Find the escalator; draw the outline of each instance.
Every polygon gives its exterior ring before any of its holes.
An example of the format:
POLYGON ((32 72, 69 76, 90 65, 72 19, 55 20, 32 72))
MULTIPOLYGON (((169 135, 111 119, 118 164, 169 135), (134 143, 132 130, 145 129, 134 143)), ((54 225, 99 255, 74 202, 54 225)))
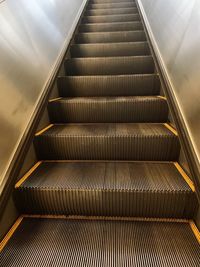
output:
POLYGON ((90 0, 86 7, 70 47, 70 56, 64 62, 65 76, 56 77, 60 96, 49 101, 48 110, 51 124, 35 134, 34 145, 38 161, 15 185, 15 203, 22 214, 1 243, 0 266, 200 266, 200 234, 193 220, 198 207, 194 184, 178 162, 181 148, 177 132, 169 122, 169 110, 167 100, 163 93, 153 57, 136 2, 129 0, 90 0))

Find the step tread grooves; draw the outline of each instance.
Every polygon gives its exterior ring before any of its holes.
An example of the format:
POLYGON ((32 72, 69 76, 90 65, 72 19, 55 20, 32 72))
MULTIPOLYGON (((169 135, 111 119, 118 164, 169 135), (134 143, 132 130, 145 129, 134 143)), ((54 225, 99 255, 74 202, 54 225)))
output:
POLYGON ((148 43, 149 42, 129 42, 125 43, 116 43, 108 44, 110 43, 94 44, 75 44, 70 47, 70 52, 72 57, 103 57, 124 56, 133 56, 150 55, 150 49, 148 43))
POLYGON ((16 184, 13 196, 17 207, 22 214, 51 215, 54 219, 26 217, 22 221, 1 253, 1 266, 7 266, 123 266, 189 266, 194 267, 200 265, 200 246, 191 229, 189 220, 197 213, 198 203, 196 195, 182 175, 177 162, 180 152, 180 145, 178 137, 167 125, 169 111, 166 99, 159 98, 161 85, 159 79, 136 1, 126 0, 92 0, 87 3, 64 63, 65 76, 58 78, 58 88, 61 98, 48 103, 49 120, 54 124, 35 135, 34 141, 35 151, 39 162, 16 184), (187 219, 187 221, 166 222, 154 221, 134 221, 132 218, 158 218, 187 219), (55 219, 54 215, 72 215, 71 219, 63 216, 59 219, 55 219), (80 219, 83 216, 94 216, 93 221, 90 217, 80 219))
POLYGON ((30 263, 37 264, 37 266, 114 266, 153 266, 157 267, 161 266, 165 267, 174 266, 186 266, 195 267, 199 265, 200 259, 200 247, 188 223, 146 222, 119 221, 81 220, 51 219, 43 219, 25 218, 22 222, 1 254, 1 260, 2 266, 27 266, 27 256, 30 263))
POLYGON ((65 60, 65 70, 67 75, 112 75, 135 74, 150 74, 154 73, 155 69, 154 61, 152 56, 128 56, 112 57, 108 57, 74 58, 65 60))
POLYGON ((123 162, 43 162, 25 181, 21 186, 16 189, 15 195, 21 209, 22 213, 34 213, 82 215, 101 216, 138 216, 157 217, 190 218, 197 206, 197 201, 193 192, 175 167, 173 163, 123 162), (40 203, 43 203, 41 208, 40 203))
MULTIPOLYGON (((67 77, 58 78, 58 85, 60 94, 68 97, 51 102, 48 106, 50 120, 56 124, 36 136, 34 142, 38 158, 44 160, 139 160, 162 161, 177 160, 180 150, 179 138, 162 123, 168 120, 168 108, 166 100, 153 95, 159 94, 160 86, 159 79, 155 72, 155 67, 140 17, 134 2, 111 2, 106 3, 89 3, 85 14, 82 18, 78 31, 83 33, 76 34, 75 41, 84 42, 98 42, 102 43, 76 44, 71 45, 70 50, 72 58, 65 59, 65 69, 67 77), (126 16, 119 13, 125 10, 126 16), (131 15, 130 10, 137 13, 131 15), (76 98, 70 98, 71 94, 76 98)), ((43 163, 38 169, 43 176, 38 179, 32 174, 33 180, 38 186, 25 186, 31 179, 29 179, 16 191, 20 193, 17 202, 22 198, 21 206, 28 201, 32 211, 43 213, 59 213, 114 215, 155 216, 190 217, 196 207, 191 205, 194 195, 172 163, 174 175, 170 176, 158 166, 141 163, 139 168, 137 164, 117 163, 99 163, 93 166, 92 177, 90 171, 82 166, 75 164, 79 176, 72 172, 67 177, 61 172, 59 178, 51 176, 55 173, 51 164, 47 172, 41 170, 43 163), (55 183, 52 187, 44 185, 50 181, 55 183), (81 204, 81 200, 85 203, 85 207, 81 204), (90 204, 93 198, 94 206, 90 204), (110 203, 106 209, 105 203, 110 203), (69 201, 67 205, 65 197, 69 201), (26 192, 29 187, 30 193, 26 192)), ((70 172, 71 165, 67 164, 66 173, 70 172)), ((62 166, 58 162, 56 166, 62 166)))
POLYGON ((158 95, 160 90, 160 83, 159 78, 157 74, 140 74, 138 75, 122 75, 104 76, 106 75, 98 76, 64 76, 58 78, 58 83, 59 91, 61 96, 117 96, 150 95, 158 95))
POLYGON ((80 24, 78 28, 79 32, 106 32, 127 31, 144 30, 142 23, 138 21, 134 21, 132 22, 122 22, 104 23, 96 23, 84 24, 80 24))
POLYGON ((81 21, 83 23, 106 23, 121 22, 136 21, 140 21, 140 17, 139 14, 126 14, 126 16, 119 14, 114 14, 112 15, 104 15, 88 16, 84 16, 81 21))
POLYGON ((87 10, 100 9, 112 9, 110 8, 114 9, 123 8, 127 8, 131 7, 129 8, 137 7, 135 2, 130 1, 132 2, 112 3, 107 3, 91 4, 89 3, 88 7, 87 5, 87 10))
POLYGON ((180 148, 179 142, 177 136, 175 135, 162 124, 152 123, 106 123, 108 124, 98 123, 79 124, 57 124, 50 128, 42 134, 35 137, 35 143, 37 154, 39 159, 46 159, 97 160, 177 160, 180 148))
POLYGON ((108 136, 125 136, 123 135, 132 136, 167 136, 171 137, 176 136, 172 132, 167 129, 163 124, 157 123, 151 124, 153 123, 131 123, 129 124, 123 123, 95 124, 85 123, 87 124, 59 124, 55 125, 37 137, 50 135, 63 136, 90 136, 103 136, 107 135, 108 136))
POLYGON ((76 34, 75 39, 75 43, 78 44, 98 43, 111 43, 130 42, 139 42, 146 41, 146 36, 144 31, 126 31, 124 32, 104 32, 97 33, 93 32, 89 33, 82 33, 76 34))
POLYGON ((93 16, 110 15, 115 15, 120 14, 118 15, 133 14, 138 14, 138 9, 135 7, 132 8, 130 7, 126 8, 122 8, 112 9, 94 9, 86 10, 84 14, 84 15, 89 16, 93 16))
POLYGON ((176 168, 173 163, 164 163, 132 162, 43 162, 39 166, 20 187, 21 188, 38 189, 43 188, 58 188, 62 189, 91 190, 91 189, 98 190, 108 190, 149 191, 168 191, 173 192, 175 191, 192 192, 191 188, 190 188, 176 168), (105 173, 106 168, 109 171, 105 173))
POLYGON ((64 98, 49 103, 48 108, 51 122, 61 123, 72 122, 92 123, 96 122, 100 123, 107 122, 167 122, 168 118, 168 108, 166 100, 158 97, 149 96, 143 97, 136 96, 134 97, 86 97, 64 98))

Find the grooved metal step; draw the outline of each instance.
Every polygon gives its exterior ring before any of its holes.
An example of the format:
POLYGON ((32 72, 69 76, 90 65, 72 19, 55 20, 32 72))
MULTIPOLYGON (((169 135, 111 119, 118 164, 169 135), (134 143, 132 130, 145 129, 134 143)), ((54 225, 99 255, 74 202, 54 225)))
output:
POLYGON ((71 46, 70 49, 71 57, 99 57, 130 56, 150 55, 150 50, 149 46, 147 42, 130 42, 128 43, 119 43, 111 44, 107 43, 103 44, 76 44, 71 46))
POLYGON ((92 4, 92 3, 87 6, 87 9, 105 9, 120 8, 130 8, 137 7, 136 3, 135 3, 132 1, 128 2, 124 2, 116 3, 104 3, 92 4))
POLYGON ((140 17, 139 14, 126 14, 126 16, 122 15, 121 15, 115 14, 117 15, 112 15, 90 16, 86 16, 82 18, 82 23, 105 23, 122 22, 139 21, 140 21, 140 17))
POLYGON ((133 2, 135 3, 135 1, 133 0, 132 1, 128 0, 93 0, 89 2, 94 4, 97 3, 95 4, 101 3, 99 4, 108 3, 119 3, 130 2, 128 3, 133 2))
POLYGON ((1 263, 3 267, 18 266, 37 266, 65 266, 76 267, 95 266, 95 267, 104 266, 114 267, 121 266, 130 266, 139 267, 143 266, 160 267, 195 267, 199 266, 200 260, 200 247, 190 227, 189 223, 165 222, 132 221, 92 220, 42 219, 36 218, 24 218, 9 242, 1 254, 1 263))
POLYGON ((65 60, 65 67, 66 75, 80 75, 78 76, 85 75, 112 75, 135 74, 149 74, 154 73, 155 68, 154 63, 152 56, 132 56, 124 57, 109 57, 99 58, 101 57, 95 58, 77 58, 69 59, 65 60))
POLYGON ((142 23, 139 21, 134 21, 132 22, 124 22, 118 23, 120 22, 110 23, 98 23, 84 24, 80 24, 78 28, 79 32, 104 32, 129 31, 144 30, 142 23))
POLYGON ((59 77, 57 81, 58 83, 58 87, 60 96, 67 97, 103 96, 136 96, 155 95, 159 95, 160 89, 160 82, 159 78, 157 74, 143 74, 145 75, 139 74, 141 75, 130 75, 96 76, 67 76, 59 77))
POLYGON ((83 123, 93 123, 126 122, 166 122, 168 118, 168 108, 166 100, 156 97, 149 96, 145 97, 140 97, 85 97, 67 98, 59 99, 55 101, 49 103, 48 108, 51 122, 56 123, 64 123, 68 122, 83 123))
POLYGON ((91 32, 93 33, 80 33, 75 36, 75 43, 81 44, 88 43, 113 43, 132 42, 139 42, 146 41, 146 36, 144 31, 129 31, 125 32, 113 32, 97 33, 91 32))
POLYGON ((86 10, 84 14, 84 15, 89 16, 107 15, 124 14, 124 15, 129 14, 136 14, 138 13, 138 9, 135 7, 132 8, 128 7, 129 8, 125 8, 109 9, 96 9, 86 10))
POLYGON ((194 223, 190 219, 197 215, 198 205, 194 184, 177 162, 180 154, 180 146, 177 132, 168 124, 168 107, 166 99, 160 96, 160 82, 147 40, 140 14, 135 1, 127 0, 88 0, 70 48, 70 58, 66 59, 64 64, 66 76, 58 77, 58 88, 61 98, 51 99, 48 104, 49 118, 52 124, 37 133, 34 139, 35 150, 38 162, 16 183, 13 196, 19 213, 31 215, 18 220, 0 244, 0 266, 79 266, 126 267, 130 266, 175 267, 195 267, 200 265, 199 233, 194 223))
POLYGON ((190 188, 176 168, 173 163, 155 163, 133 162, 43 162, 28 178, 22 185, 15 190, 15 198, 21 212, 27 214, 58 214, 73 215, 96 216, 119 216, 150 217, 191 218, 196 210, 197 206, 197 200, 194 193, 190 188))
POLYGON ((129 124, 124 123, 110 124, 94 124, 88 123, 90 124, 71 124, 55 125, 41 134, 36 136, 34 141, 38 159, 46 159, 53 160, 57 159, 82 160, 157 160, 164 161, 177 160, 180 150, 179 140, 176 135, 169 130, 162 124, 141 123, 129 124))

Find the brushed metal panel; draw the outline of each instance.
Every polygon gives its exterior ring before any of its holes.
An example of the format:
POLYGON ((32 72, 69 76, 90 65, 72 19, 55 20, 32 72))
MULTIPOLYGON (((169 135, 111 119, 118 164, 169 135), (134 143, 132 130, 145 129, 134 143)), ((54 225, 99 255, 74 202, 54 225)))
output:
POLYGON ((71 28, 77 17, 78 12, 85 0, 64 0, 6 0, 0 4, 0 101, 0 193, 3 187, 2 183, 4 175, 15 150, 27 126, 44 86, 50 75, 56 61, 67 37, 70 33, 71 28))
POLYGON ((200 1, 198 0, 167 0, 169 1, 161 0, 140 0, 142 4, 152 31, 159 50, 174 88, 176 97, 179 104, 198 157, 200 160, 200 77, 200 1))

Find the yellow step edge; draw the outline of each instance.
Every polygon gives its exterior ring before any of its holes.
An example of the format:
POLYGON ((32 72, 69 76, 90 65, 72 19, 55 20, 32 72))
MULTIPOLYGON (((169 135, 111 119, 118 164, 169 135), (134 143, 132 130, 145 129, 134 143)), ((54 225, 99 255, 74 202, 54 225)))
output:
POLYGON ((15 222, 6 235, 0 243, 0 252, 1 252, 8 242, 18 227, 22 221, 23 220, 23 216, 20 216, 15 222))
POLYGON ((189 223, 192 230, 199 244, 200 244, 200 232, 192 219, 191 221, 190 219, 189 223))
POLYGON ((27 178, 35 171, 42 162, 43 161, 40 161, 36 163, 23 177, 15 184, 15 188, 17 188, 21 186, 22 184, 23 183, 24 183, 27 178))
POLYGON ((174 164, 177 169, 186 182, 189 186, 194 193, 195 191, 195 187, 193 182, 192 181, 183 169, 179 164, 180 163, 176 162, 174 164))
POLYGON ((22 214, 23 218, 36 218, 40 219, 38 218, 47 219, 68 219, 68 216, 66 215, 44 215, 32 214, 34 215, 28 214, 23 214, 23 216, 22 214))
POLYGON ((164 126, 167 128, 173 133, 177 136, 178 136, 178 134, 176 130, 170 125, 168 123, 164 123, 164 126))
POLYGON ((168 99, 164 96, 159 95, 156 97, 163 99, 163 100, 167 100, 168 99))
POLYGON ((48 101, 49 103, 62 99, 62 97, 58 97, 56 98, 51 99, 48 101))
POLYGON ((49 129, 54 125, 52 124, 49 125, 35 134, 35 136, 39 136, 40 135, 49 129))

